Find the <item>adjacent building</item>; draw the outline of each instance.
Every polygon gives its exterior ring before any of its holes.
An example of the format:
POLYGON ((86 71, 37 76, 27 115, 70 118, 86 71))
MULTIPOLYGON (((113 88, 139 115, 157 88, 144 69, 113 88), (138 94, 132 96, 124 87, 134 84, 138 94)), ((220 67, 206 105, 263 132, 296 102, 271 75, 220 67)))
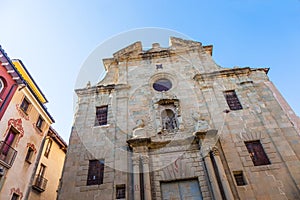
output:
POLYGON ((104 79, 94 86, 88 84, 86 88, 77 89, 78 105, 74 118, 74 125, 72 130, 62 178, 62 183, 58 200, 105 199, 163 200, 176 199, 188 200, 193 199, 228 199, 298 199, 300 195, 300 150, 299 119, 288 105, 267 76, 269 68, 236 67, 232 68, 223 68, 215 63, 212 57, 213 46, 204 46, 199 42, 170 37, 170 47, 165 48, 156 43, 149 50, 143 50, 141 42, 137 42, 113 54, 112 58, 102 59, 107 73, 104 79))
MULTIPOLYGON (((0 48, 0 99, 0 120, 0 172, 0 199, 10 199, 15 200, 28 199, 29 194, 33 187, 33 183, 38 173, 40 160, 43 148, 48 139, 49 132, 55 132, 50 127, 55 122, 45 106, 47 99, 33 79, 21 60, 10 60, 2 48, 0 48)), ((62 164, 61 159, 64 159, 65 149, 63 154, 59 152, 56 156, 60 157, 53 161, 59 160, 56 167, 57 173, 52 176, 57 179, 55 183, 49 181, 47 185, 53 184, 57 185, 61 171, 62 164)), ((64 142, 57 142, 63 144, 63 149, 67 148, 64 142)), ((44 187, 47 187, 45 183, 44 187)))
POLYGON ((57 200, 57 192, 59 188, 61 175, 62 170, 65 158, 66 151, 67 149, 67 145, 64 141, 52 127, 50 127, 47 134, 38 166, 32 185, 31 191, 29 197, 30 200, 57 200))

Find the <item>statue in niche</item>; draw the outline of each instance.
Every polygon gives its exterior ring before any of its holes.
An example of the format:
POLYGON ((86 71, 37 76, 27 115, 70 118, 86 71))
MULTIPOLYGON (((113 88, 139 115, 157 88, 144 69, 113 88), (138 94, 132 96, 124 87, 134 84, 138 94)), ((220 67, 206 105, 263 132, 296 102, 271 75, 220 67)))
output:
POLYGON ((133 128, 133 138, 136 138, 147 137, 147 135, 145 129, 144 130, 145 124, 143 119, 140 119, 136 121, 137 126, 133 128))
POLYGON ((201 116, 199 113, 195 112, 192 113, 192 117, 195 121, 194 130, 196 132, 206 131, 210 129, 210 127, 207 121, 202 117, 201 116))
POLYGON ((177 119, 177 117, 176 113, 175 113, 170 109, 166 109, 162 111, 162 125, 163 131, 167 131, 169 132, 175 130, 177 130, 179 126, 177 119))

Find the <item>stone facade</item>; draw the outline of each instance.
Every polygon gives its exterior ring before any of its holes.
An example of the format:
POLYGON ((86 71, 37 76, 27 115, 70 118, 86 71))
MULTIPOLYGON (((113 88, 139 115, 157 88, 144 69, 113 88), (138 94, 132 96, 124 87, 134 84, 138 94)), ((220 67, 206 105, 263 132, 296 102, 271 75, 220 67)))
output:
POLYGON ((268 68, 236 67, 232 69, 219 67, 212 59, 212 46, 204 46, 199 42, 170 37, 170 47, 164 48, 155 43, 150 50, 143 51, 141 43, 137 42, 113 54, 113 58, 103 59, 107 73, 104 79, 96 85, 76 90, 78 103, 62 178, 62 184, 58 199, 62 200, 73 199, 151 199, 156 200, 167 199, 297 199, 300 195, 300 168, 299 119, 283 101, 267 76, 268 68), (98 175, 91 163, 96 160, 104 164, 104 168, 98 167, 100 180, 96 183, 98 175))

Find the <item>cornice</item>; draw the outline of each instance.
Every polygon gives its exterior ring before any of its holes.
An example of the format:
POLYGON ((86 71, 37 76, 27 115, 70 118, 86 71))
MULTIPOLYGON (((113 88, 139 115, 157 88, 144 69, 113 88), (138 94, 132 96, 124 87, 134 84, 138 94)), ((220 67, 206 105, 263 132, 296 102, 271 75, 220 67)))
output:
POLYGON ((219 71, 210 72, 210 73, 197 74, 192 78, 195 80, 205 80, 215 78, 224 77, 228 77, 245 75, 249 75, 254 71, 263 71, 267 74, 269 70, 269 68, 254 68, 246 67, 244 68, 237 68, 227 69, 219 71))

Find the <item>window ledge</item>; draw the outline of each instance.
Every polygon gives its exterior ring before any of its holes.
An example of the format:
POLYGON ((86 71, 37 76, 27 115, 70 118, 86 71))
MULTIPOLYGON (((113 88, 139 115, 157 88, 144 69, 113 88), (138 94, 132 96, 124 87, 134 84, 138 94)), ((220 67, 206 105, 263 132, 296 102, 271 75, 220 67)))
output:
POLYGON ((107 124, 105 125, 97 125, 92 128, 106 128, 111 126, 111 124, 107 124))
POLYGON ((32 164, 33 163, 29 160, 25 160, 28 164, 32 164))

